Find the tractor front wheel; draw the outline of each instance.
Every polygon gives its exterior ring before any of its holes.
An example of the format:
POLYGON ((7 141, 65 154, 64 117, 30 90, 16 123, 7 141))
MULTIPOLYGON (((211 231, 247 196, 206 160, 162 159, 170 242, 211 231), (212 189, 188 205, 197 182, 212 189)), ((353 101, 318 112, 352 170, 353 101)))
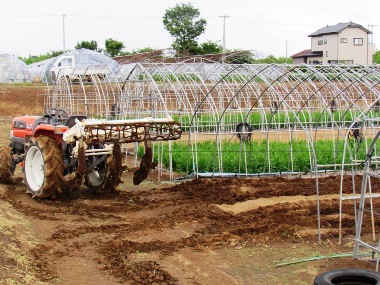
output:
POLYGON ((42 136, 40 137, 31 139, 30 144, 25 155, 24 168, 25 183, 28 189, 26 193, 31 193, 35 197, 41 198, 54 197, 61 192, 61 185, 65 180, 63 175, 65 166, 62 160, 62 152, 55 140, 49 137, 42 136))

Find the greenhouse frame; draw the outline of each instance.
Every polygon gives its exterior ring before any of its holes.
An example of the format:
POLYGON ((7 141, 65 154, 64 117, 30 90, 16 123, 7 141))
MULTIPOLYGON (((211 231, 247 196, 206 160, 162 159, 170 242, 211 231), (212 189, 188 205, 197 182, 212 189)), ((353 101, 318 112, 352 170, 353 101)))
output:
MULTIPOLYGON (((208 60, 202 61, 191 60, 175 63, 154 62, 122 64, 105 78, 91 74, 91 80, 84 80, 80 75, 74 80, 63 78, 48 85, 44 98, 46 107, 65 108, 70 114, 85 114, 89 117, 108 119, 122 119, 151 117, 158 118, 171 117, 182 125, 183 133, 181 141, 160 143, 155 144, 154 150, 160 174, 167 170, 171 179, 175 178, 173 173, 180 173, 184 179, 198 177, 241 177, 284 176, 315 177, 319 232, 320 228, 319 189, 318 176, 332 174, 352 177, 353 195, 343 195, 343 182, 337 192, 340 198, 339 221, 342 222, 342 210, 346 200, 353 200, 356 208, 358 199, 367 198, 361 189, 355 188, 356 174, 362 174, 369 155, 368 150, 379 129, 380 111, 380 66, 337 65, 225 64, 208 60)), ((370 156, 377 157, 377 141, 372 148, 370 156)), ((133 149, 137 160, 138 146, 134 144, 133 149)), ((377 172, 377 164, 373 164, 370 171, 377 172)), ((377 191, 373 186, 370 193, 377 191)))

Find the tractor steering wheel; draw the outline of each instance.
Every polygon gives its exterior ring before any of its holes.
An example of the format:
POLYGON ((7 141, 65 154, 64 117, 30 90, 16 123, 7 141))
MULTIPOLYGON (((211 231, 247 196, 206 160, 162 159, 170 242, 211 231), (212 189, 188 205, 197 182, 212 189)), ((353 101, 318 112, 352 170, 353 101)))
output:
POLYGON ((57 116, 58 119, 66 119, 70 116, 69 115, 64 109, 56 108, 50 108, 46 110, 47 114, 48 115, 52 117, 53 116, 57 116))

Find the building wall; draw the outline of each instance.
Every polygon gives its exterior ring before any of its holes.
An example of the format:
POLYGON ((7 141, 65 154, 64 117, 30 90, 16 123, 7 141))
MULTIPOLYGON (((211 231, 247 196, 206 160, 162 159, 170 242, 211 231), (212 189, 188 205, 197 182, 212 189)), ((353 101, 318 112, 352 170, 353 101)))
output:
POLYGON ((292 64, 297 64, 295 65, 302 64, 304 63, 304 58, 302 57, 296 57, 298 58, 293 58, 292 60, 292 64))
POLYGON ((338 51, 338 55, 337 60, 342 61, 349 60, 353 62, 353 64, 368 64, 373 62, 368 62, 369 55, 368 50, 368 37, 367 33, 359 28, 349 28, 342 31, 339 35, 338 51), (357 39, 361 39, 363 45, 354 45, 354 41, 355 37, 357 39), (347 42, 345 43, 340 42, 340 39, 347 39, 347 42))

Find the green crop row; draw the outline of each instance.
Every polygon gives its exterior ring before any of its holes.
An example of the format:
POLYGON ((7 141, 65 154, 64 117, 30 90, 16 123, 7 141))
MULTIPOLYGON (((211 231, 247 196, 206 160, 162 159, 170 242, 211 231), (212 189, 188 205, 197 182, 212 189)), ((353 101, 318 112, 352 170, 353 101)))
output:
MULTIPOLYGON (((237 142, 222 142, 218 147, 214 141, 208 141, 200 142, 195 145, 191 145, 181 142, 174 142, 172 145, 172 162, 173 170, 180 173, 205 172, 243 173, 288 172, 301 172, 310 171, 313 167, 314 163, 313 152, 307 142, 303 140, 290 142, 269 142, 264 141, 253 141, 245 144, 237 142), (219 169, 219 161, 221 165, 219 169)), ((316 163, 319 165, 330 165, 322 169, 333 169, 332 164, 338 164, 342 163, 343 155, 344 141, 318 140, 314 146, 316 157, 316 163)), ((355 156, 354 159, 365 160, 365 148, 363 143, 361 146, 348 144, 348 147, 355 156)), ((163 164, 167 167, 169 166, 169 153, 168 144, 159 145, 161 151, 163 164)), ((345 153, 345 162, 350 162, 349 150, 345 153)), ((154 160, 157 161, 158 157, 158 152, 155 148, 154 160)), ((143 148, 139 148, 139 155, 142 156, 143 152, 143 148)))

